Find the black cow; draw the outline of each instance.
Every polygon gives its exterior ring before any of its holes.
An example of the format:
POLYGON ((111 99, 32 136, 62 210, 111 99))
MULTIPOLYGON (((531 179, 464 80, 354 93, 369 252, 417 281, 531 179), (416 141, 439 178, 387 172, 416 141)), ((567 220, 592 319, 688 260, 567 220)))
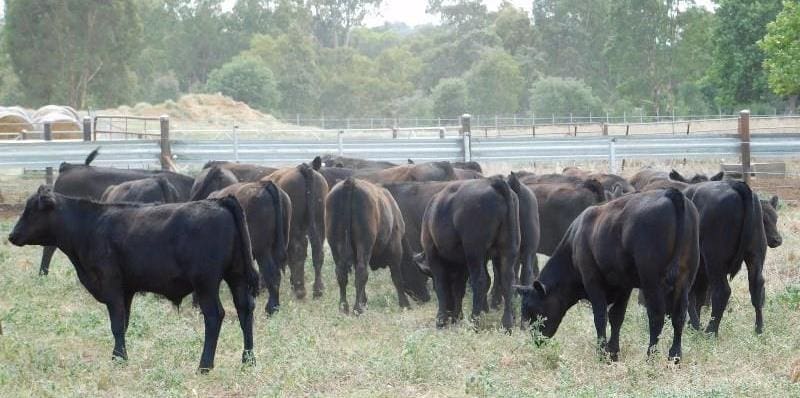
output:
POLYGON ((541 321, 542 334, 550 338, 554 335, 567 310, 581 299, 588 299, 592 306, 598 341, 601 349, 607 352, 612 360, 617 360, 619 351, 619 334, 632 288, 639 288, 646 298, 650 335, 648 355, 655 349, 664 324, 665 314, 671 315, 674 335, 669 357, 678 361, 681 356, 681 339, 688 303, 688 296, 698 268, 699 258, 697 211, 690 201, 677 189, 664 190, 624 196, 606 204, 588 208, 573 222, 564 238, 550 258, 532 287, 526 286, 517 288, 523 297, 521 309, 523 322, 541 321), (606 327, 610 319, 611 335, 606 345, 606 327))
POLYGON ((778 198, 774 197, 769 201, 760 201, 755 193, 744 182, 729 180, 707 182, 688 186, 685 192, 698 209, 700 217, 700 235, 701 267, 694 286, 689 311, 691 325, 696 329, 700 328, 699 317, 700 309, 706 301, 707 293, 710 287, 712 309, 711 318, 705 332, 716 334, 731 292, 728 281, 739 272, 743 261, 747 265, 750 296, 756 314, 755 331, 760 334, 763 329, 764 280, 763 275, 763 266, 768 246, 774 248, 781 245, 782 238, 776 227, 778 198))
POLYGON ((473 297, 472 318, 476 321, 485 308, 488 287, 487 260, 493 258, 499 261, 501 289, 505 303, 502 324, 509 331, 514 321, 511 292, 514 276, 514 265, 518 257, 520 244, 519 205, 517 196, 501 176, 478 180, 469 180, 449 185, 432 198, 423 216, 421 240, 425 256, 414 256, 423 261, 419 267, 432 273, 439 306, 436 322, 438 328, 462 318, 461 309, 468 276, 471 282, 473 297))
POLYGON ((9 241, 15 245, 55 245, 69 257, 81 282, 95 299, 107 306, 115 342, 112 356, 127 359, 125 336, 129 321, 132 300, 136 292, 151 292, 162 295, 177 305, 191 292, 197 293, 205 321, 205 340, 199 370, 206 372, 213 367, 217 341, 224 314, 219 298, 219 285, 224 279, 231 290, 244 337, 243 362, 254 362, 252 329, 254 300, 253 295, 258 292, 258 274, 253 266, 249 234, 242 209, 237 200, 231 197, 207 201, 165 205, 107 204, 64 196, 43 186, 28 199, 23 213, 9 236, 9 241))
POLYGON ((233 184, 211 194, 208 198, 223 198, 229 195, 235 196, 244 210, 251 238, 253 257, 258 263, 262 279, 268 291, 269 295, 265 310, 269 316, 279 309, 279 291, 281 280, 281 273, 285 268, 287 256, 289 229, 291 221, 292 206, 289 195, 270 181, 261 182, 233 184))
POLYGON ((346 314, 349 310, 346 295, 348 275, 354 268, 355 276, 356 299, 353 308, 354 313, 359 314, 363 312, 367 301, 365 288, 368 277, 367 266, 374 270, 384 267, 389 267, 392 280, 397 292, 400 308, 411 307, 404 292, 401 268, 403 252, 403 238, 405 227, 402 215, 395 201, 387 190, 366 181, 348 178, 342 182, 335 185, 328 194, 325 213, 327 238, 336 266, 336 274, 340 292, 340 310, 346 314))
MULTIPOLYGON (((99 155, 99 147, 90 153, 85 160, 84 164, 73 164, 64 162, 60 165, 58 176, 54 183, 53 191, 68 196, 99 200, 110 185, 117 185, 129 181, 152 177, 161 176, 167 179, 177 191, 179 195, 178 202, 188 201, 190 191, 194 180, 188 176, 168 171, 156 170, 120 169, 91 166, 91 162, 99 155)), ((49 266, 56 248, 51 246, 44 246, 40 269, 40 275, 47 275, 49 271, 49 266)))
POLYGON ((257 165, 225 161, 208 161, 203 167, 204 170, 215 166, 229 171, 234 175, 239 182, 256 182, 277 170, 277 168, 268 167, 257 165))
POLYGON ((109 186, 103 194, 101 198, 101 202, 114 202, 151 203, 175 203, 179 202, 179 195, 176 189, 167 179, 161 176, 160 176, 124 182, 120 184, 109 186))

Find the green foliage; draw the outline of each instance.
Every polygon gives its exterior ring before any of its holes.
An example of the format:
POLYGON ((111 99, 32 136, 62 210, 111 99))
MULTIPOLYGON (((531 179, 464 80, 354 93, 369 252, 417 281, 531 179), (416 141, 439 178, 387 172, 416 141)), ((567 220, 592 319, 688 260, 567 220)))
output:
POLYGON ((206 88, 210 92, 219 92, 234 99, 244 102, 255 108, 266 111, 271 111, 278 104, 280 97, 272 72, 269 68, 257 60, 249 57, 239 57, 224 65, 210 74, 206 88))
POLYGON ((710 77, 716 89, 716 100, 722 107, 731 110, 739 104, 757 101, 764 102, 770 99, 766 76, 762 67, 764 55, 757 43, 766 33, 766 25, 775 18, 781 8, 781 0, 719 0, 716 12, 716 22, 713 33, 714 50, 710 77))
POLYGON ((458 116, 468 112, 467 103, 467 86, 463 79, 457 78, 448 78, 440 80, 439 84, 434 89, 431 96, 432 100, 433 112, 435 116, 443 118, 457 118, 458 116))
POLYGON ((168 100, 174 100, 178 98, 180 93, 179 88, 179 82, 173 72, 169 71, 167 74, 161 75, 155 78, 152 84, 150 93, 147 98, 149 103, 159 103, 168 100))
POLYGON ((512 56, 503 51, 495 51, 484 56, 466 75, 467 94, 467 105, 471 112, 484 115, 517 113, 519 107, 519 101, 524 89, 524 83, 519 66, 512 56))
POLYGON ((99 102, 116 104, 128 100, 130 78, 129 65, 141 48, 142 27, 134 0, 122 0, 110 2, 89 2, 78 0, 50 1, 26 0, 7 1, 5 33, 5 39, 12 66, 18 78, 28 104, 35 106, 50 103, 60 103, 83 109, 95 97, 99 102))
POLYGON ((590 112, 596 115, 603 111, 601 102, 592 92, 591 88, 581 81, 569 78, 548 77, 534 83, 531 89, 531 110, 534 114, 543 116, 550 115, 589 115, 590 112))
POLYGON ((790 105, 789 112, 793 112, 796 105, 796 98, 800 92, 800 6, 794 1, 785 1, 783 10, 778 14, 777 19, 767 25, 767 33, 759 43, 760 48, 765 52, 764 66, 768 74, 768 84, 774 93, 783 96, 790 96, 794 98, 794 103, 790 105))

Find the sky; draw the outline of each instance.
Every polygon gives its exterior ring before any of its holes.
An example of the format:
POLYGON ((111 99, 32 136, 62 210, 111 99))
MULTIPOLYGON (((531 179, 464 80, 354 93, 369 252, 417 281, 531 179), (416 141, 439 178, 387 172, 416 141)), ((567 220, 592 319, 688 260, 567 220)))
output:
MULTIPOLYGON (((429 0, 384 0, 377 15, 371 15, 366 18, 365 24, 370 27, 383 25, 386 22, 402 22, 410 26, 420 25, 430 23, 434 24, 440 22, 436 16, 424 13, 429 0)), ((530 12, 532 3, 530 0, 510 0, 511 3, 530 12)), ((496 10, 503 0, 486 0, 485 3, 490 10, 496 10)))

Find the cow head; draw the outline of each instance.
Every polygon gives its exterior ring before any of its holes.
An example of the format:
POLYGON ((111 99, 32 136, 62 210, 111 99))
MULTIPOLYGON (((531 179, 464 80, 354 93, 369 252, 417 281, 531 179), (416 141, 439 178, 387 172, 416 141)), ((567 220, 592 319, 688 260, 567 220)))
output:
POLYGON ((313 169, 318 171, 323 165, 323 164, 322 160, 320 156, 316 156, 312 161, 312 163, 311 164, 313 169))
POLYGON ((215 165, 202 171, 195 180, 190 192, 190 200, 195 201, 205 199, 212 193, 233 184, 237 183, 238 181, 234 174, 230 171, 215 165))
POLYGON ((765 200, 761 200, 763 224, 768 246, 771 248, 778 248, 782 243, 782 237, 777 227, 777 221, 778 217, 777 210, 779 203, 779 199, 777 196, 773 196, 769 201, 765 200))
POLYGON ((542 319, 541 332, 545 337, 551 337, 555 334, 566 311, 562 301, 541 282, 537 279, 532 286, 513 286, 522 298, 521 303, 521 320, 524 326, 525 322, 533 324, 537 319, 542 319))
POLYGON ((56 242, 51 226, 54 222, 56 215, 57 199, 49 187, 43 185, 39 187, 36 193, 27 199, 24 211, 14 227, 8 238, 11 243, 17 246, 32 245, 37 245, 54 246, 56 242))
POLYGON ((421 252, 413 255, 413 260, 418 269, 422 274, 432 277, 432 273, 427 263, 425 253, 421 252))

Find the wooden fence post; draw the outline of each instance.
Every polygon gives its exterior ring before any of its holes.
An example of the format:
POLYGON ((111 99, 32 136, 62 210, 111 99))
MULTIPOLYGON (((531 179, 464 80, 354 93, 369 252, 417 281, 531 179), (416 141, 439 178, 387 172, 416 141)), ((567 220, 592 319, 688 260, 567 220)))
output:
POLYGON ((83 134, 83 141, 87 142, 92 140, 92 118, 88 116, 87 116, 82 119, 83 134))
POLYGON ((462 136, 463 140, 463 159, 465 163, 471 161, 471 115, 467 114, 463 114, 460 119, 461 123, 461 127, 460 132, 462 136))
POLYGON ((172 160, 169 116, 163 114, 160 118, 160 147, 161 151, 160 158, 160 162, 163 170, 171 170, 174 164, 172 160))
MULTIPOLYGON (((52 141, 52 124, 49 122, 45 122, 43 125, 43 141, 52 141)), ((45 174, 45 181, 46 185, 51 186, 53 185, 53 167, 46 167, 45 174)))
POLYGON ((749 124, 750 114, 750 110, 741 110, 739 118, 738 131, 741 143, 740 145, 742 170, 742 175, 745 183, 749 184, 750 182, 751 160, 750 145, 750 129, 749 124))
POLYGON ((337 136, 337 148, 338 156, 343 156, 343 138, 344 132, 343 130, 339 130, 337 136))

